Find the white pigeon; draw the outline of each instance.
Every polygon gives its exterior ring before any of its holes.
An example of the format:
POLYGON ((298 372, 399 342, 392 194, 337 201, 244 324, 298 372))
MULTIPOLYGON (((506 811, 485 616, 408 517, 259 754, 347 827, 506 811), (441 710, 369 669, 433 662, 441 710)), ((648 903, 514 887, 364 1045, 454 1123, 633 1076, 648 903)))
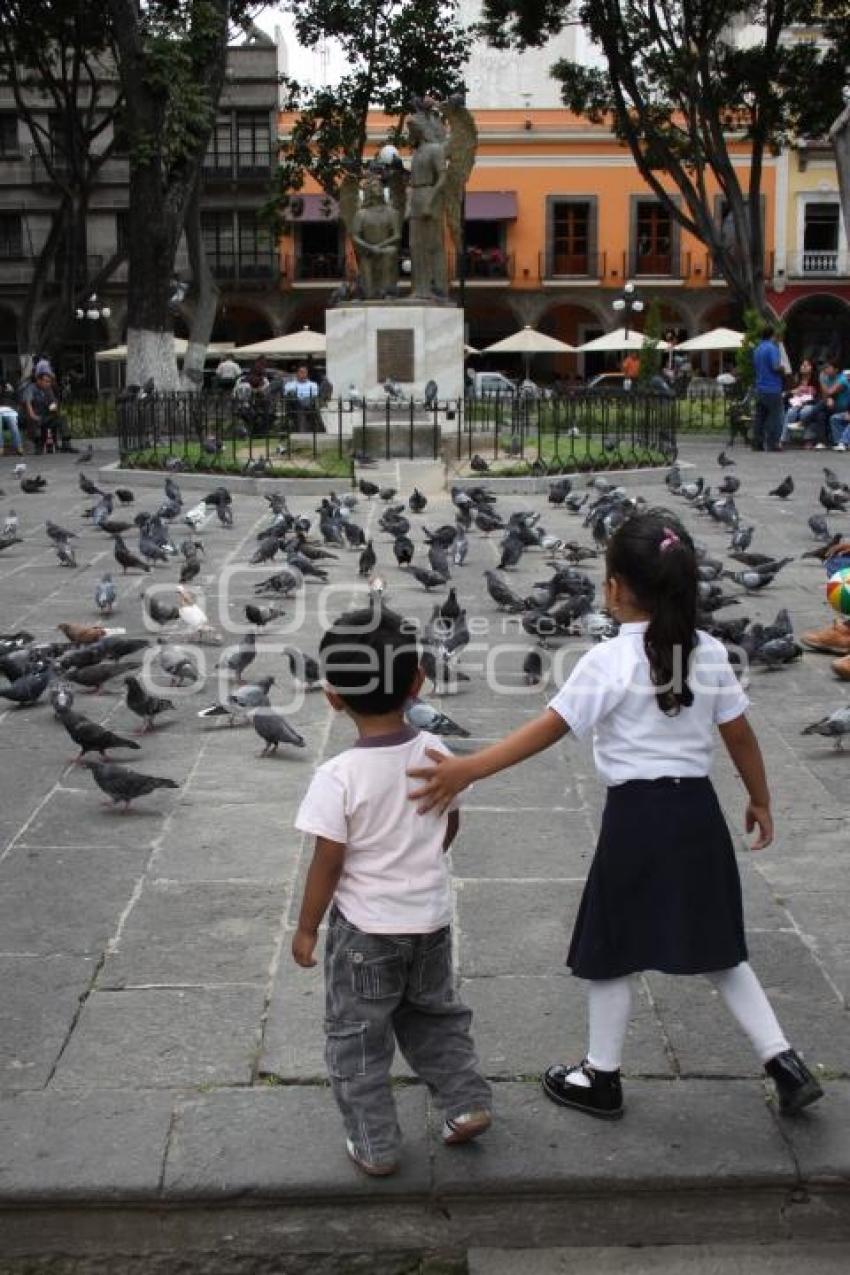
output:
POLYGON ((16 536, 18 532, 19 520, 17 513, 14 509, 10 509, 3 526, 2 537, 11 536, 16 536))
POLYGON ((212 509, 202 501, 195 506, 188 510, 184 516, 183 522, 189 525, 196 532, 201 531, 212 516, 212 509))
POLYGON ((207 614, 197 602, 193 593, 184 587, 178 590, 179 595, 178 614, 181 621, 195 638, 200 641, 204 638, 215 641, 219 640, 209 621, 207 614))
POLYGON ((27 464, 24 462, 17 462, 13 471, 16 478, 20 479, 27 472, 27 464))

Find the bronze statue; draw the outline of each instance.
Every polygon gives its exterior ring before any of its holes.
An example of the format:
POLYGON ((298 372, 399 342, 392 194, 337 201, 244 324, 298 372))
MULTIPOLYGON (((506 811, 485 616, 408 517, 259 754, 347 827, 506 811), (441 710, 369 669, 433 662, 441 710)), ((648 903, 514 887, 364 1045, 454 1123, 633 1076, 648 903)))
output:
POLYGON ((424 300, 446 300, 448 295, 448 275, 445 247, 445 228, 447 223, 457 253, 462 251, 462 223, 465 186, 474 162, 477 134, 473 117, 458 97, 441 104, 427 98, 416 102, 416 112, 408 121, 408 135, 413 147, 407 208, 410 232, 412 296, 424 300))
POLYGON ((398 252, 402 236, 402 221, 396 208, 385 200, 383 182, 377 177, 371 177, 365 183, 362 202, 351 223, 351 237, 357 257, 359 283, 364 300, 394 297, 398 281, 398 252))

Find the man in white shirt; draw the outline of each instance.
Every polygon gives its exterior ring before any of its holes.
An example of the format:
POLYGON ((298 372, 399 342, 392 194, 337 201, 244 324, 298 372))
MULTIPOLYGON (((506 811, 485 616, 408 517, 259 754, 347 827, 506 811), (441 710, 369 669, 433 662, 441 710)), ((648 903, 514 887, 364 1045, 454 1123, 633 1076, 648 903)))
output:
POLYGON ((295 376, 287 378, 284 387, 284 396, 293 396, 300 401, 316 399, 318 393, 318 387, 315 381, 309 378, 308 369, 304 364, 297 368, 295 376))

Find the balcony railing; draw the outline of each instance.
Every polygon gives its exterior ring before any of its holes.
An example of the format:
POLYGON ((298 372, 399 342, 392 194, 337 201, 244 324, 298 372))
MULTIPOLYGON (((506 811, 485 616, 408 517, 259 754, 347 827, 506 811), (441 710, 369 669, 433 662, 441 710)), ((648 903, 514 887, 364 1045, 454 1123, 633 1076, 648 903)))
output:
POLYGON ((797 278, 825 277, 830 278, 850 276, 850 258, 847 253, 837 250, 814 251, 808 250, 798 253, 790 254, 787 259, 786 270, 788 277, 797 278))
POLYGON ((633 250, 623 254, 623 262, 624 278, 656 278, 685 279, 689 277, 691 272, 691 255, 687 252, 678 253, 664 252, 645 253, 633 250))
POLYGON ((205 155, 202 167, 203 176, 207 182, 224 181, 257 181, 268 180, 272 171, 273 159, 272 153, 228 152, 219 151, 205 155))
POLYGON ((346 278, 346 261, 344 255, 331 253, 302 253, 294 258, 293 269, 293 277, 295 281, 324 282, 338 282, 346 278))
POLYGON ((570 253, 552 249, 539 255, 539 277, 544 280, 565 281, 576 279, 600 279, 604 277, 606 266, 606 256, 604 252, 570 253))
POLYGON ((477 249, 473 247, 466 250, 462 258, 458 256, 452 258, 449 264, 449 274, 452 279, 460 279, 460 267, 462 259, 464 279, 466 283, 484 282, 489 283, 509 280, 513 278, 515 264, 513 254, 508 254, 498 249, 477 249))
POLYGON ((280 264, 278 256, 273 250, 264 251, 211 253, 208 258, 211 269, 219 283, 238 285, 253 285, 274 282, 280 276, 280 264))

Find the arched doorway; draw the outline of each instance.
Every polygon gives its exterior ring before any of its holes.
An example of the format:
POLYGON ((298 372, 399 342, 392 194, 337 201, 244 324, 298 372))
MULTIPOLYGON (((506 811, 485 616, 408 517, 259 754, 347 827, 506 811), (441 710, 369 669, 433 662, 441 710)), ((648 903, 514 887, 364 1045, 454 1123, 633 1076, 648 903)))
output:
POLYGON ((829 295, 818 294, 808 296, 793 304, 785 314, 785 345, 793 367, 797 367, 802 359, 811 357, 817 364, 828 357, 835 359, 840 367, 850 367, 850 306, 840 298, 829 295))

